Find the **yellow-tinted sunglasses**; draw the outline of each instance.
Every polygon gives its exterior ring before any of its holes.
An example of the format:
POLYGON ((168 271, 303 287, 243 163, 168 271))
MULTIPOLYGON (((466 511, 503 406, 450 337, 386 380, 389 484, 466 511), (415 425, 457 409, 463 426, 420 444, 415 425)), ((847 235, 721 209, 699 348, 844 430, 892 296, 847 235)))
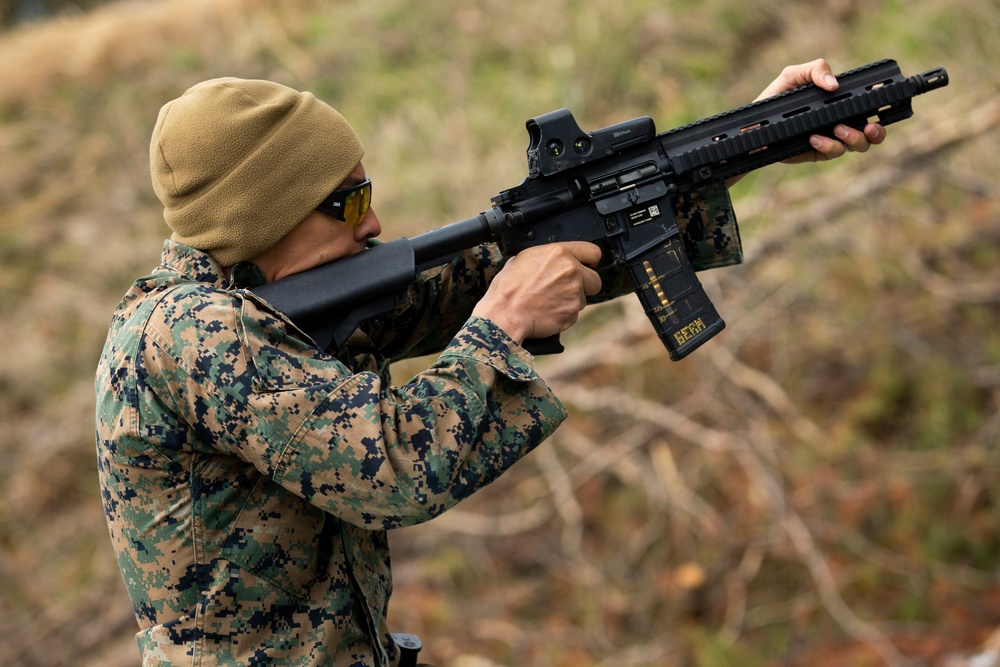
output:
POLYGON ((334 218, 345 222, 352 227, 359 225, 364 219, 370 207, 372 185, 370 177, 363 182, 349 188, 335 190, 317 206, 317 210, 334 218))

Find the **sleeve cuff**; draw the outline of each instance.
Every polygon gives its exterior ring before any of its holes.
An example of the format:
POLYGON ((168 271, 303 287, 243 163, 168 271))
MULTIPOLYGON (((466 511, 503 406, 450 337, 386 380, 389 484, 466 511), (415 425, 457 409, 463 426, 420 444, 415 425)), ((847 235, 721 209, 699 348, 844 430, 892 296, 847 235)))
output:
POLYGON ((538 379, 532 355, 506 334, 502 329, 489 319, 477 316, 471 316, 453 339, 440 357, 460 357, 469 358, 488 365, 501 374, 515 381, 528 382, 538 379))

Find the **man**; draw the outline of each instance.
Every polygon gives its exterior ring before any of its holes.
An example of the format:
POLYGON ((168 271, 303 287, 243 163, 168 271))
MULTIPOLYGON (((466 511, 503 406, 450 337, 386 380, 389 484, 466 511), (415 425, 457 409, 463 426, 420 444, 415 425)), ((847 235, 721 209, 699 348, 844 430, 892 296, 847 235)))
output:
MULTIPOLYGON (((97 448, 103 499, 113 543, 140 628, 137 639, 145 664, 238 665, 264 664, 369 666, 397 664, 399 653, 385 622, 391 586, 386 530, 431 519, 493 480, 549 436, 565 417, 565 409, 537 374, 522 341, 563 332, 602 285, 595 270, 601 251, 587 242, 533 247, 502 264, 495 248, 484 245, 422 275, 411 289, 411 303, 388 318, 364 324, 340 349, 323 351, 250 288, 362 250, 381 232, 359 139, 343 116, 311 95, 268 82, 218 78, 195 86, 160 110, 150 147, 153 186, 173 234, 164 244, 160 266, 132 286, 115 313, 97 373, 97 448), (391 387, 388 369, 391 361, 443 350, 431 367, 403 386, 391 387)), ((883 128, 872 124, 862 132, 838 127, 836 138, 815 137, 813 160, 864 150, 884 139, 883 128)), ((824 60, 788 68, 762 95, 766 96, 811 81, 831 90, 837 86, 824 60)), ((729 202, 722 187, 685 203, 709 220, 729 218, 729 202)))

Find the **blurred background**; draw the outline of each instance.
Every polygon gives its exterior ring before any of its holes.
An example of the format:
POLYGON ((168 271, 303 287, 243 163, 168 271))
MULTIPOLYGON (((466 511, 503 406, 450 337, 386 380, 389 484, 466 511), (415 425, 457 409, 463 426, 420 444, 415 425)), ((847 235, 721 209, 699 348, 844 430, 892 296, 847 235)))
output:
MULTIPOLYGON (((132 281, 155 266, 167 229, 148 180, 148 140, 159 107, 198 81, 222 75, 270 79, 315 93, 346 114, 363 139, 385 238, 409 235, 474 215, 525 176, 526 118, 568 106, 586 130, 648 114, 662 131, 748 102, 787 65, 826 56, 837 72, 893 57, 906 75, 946 66, 951 86, 914 99, 915 118, 893 126, 883 147, 824 165, 768 167, 732 189, 748 259, 744 265, 700 274, 729 327, 687 360, 671 363, 633 297, 590 309, 566 338, 568 352, 538 363, 572 413, 555 437, 484 492, 434 522, 393 533, 396 591, 390 611, 392 627, 424 637, 426 660, 459 667, 902 665, 986 667, 1000 663, 1000 329, 1000 78, 996 75, 1000 6, 995 0, 624 0, 340 1, 187 0, 132 2, 5 1, 0 12, 0 664, 17 665, 137 665, 136 628, 107 536, 97 484, 93 434, 93 374, 112 311, 132 281)), ((419 360, 395 368, 401 382, 428 362, 419 360)))

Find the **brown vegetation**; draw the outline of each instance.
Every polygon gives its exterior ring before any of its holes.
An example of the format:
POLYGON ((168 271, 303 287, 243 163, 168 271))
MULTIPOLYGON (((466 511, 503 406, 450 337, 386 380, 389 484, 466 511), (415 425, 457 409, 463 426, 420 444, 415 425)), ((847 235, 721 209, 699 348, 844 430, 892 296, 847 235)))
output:
MULTIPOLYGON (((392 615, 395 627, 423 635, 431 659, 445 665, 904 665, 955 667, 1000 647, 1000 449, 1000 131, 1000 96, 994 67, 1000 7, 979 2, 773 2, 756 9, 734 0, 516 3, 175 0, 115 4, 92 13, 11 30, 0 37, 0 452, 0 662, 14 665, 129 665, 137 663, 131 614, 102 520, 92 443, 92 376, 110 313, 130 282, 155 264, 165 228, 148 180, 147 139, 159 106, 199 80, 221 75, 269 78, 318 93, 350 117, 364 139, 387 237, 411 233, 470 216, 524 176, 524 119, 566 105, 591 129, 648 113, 662 130, 749 101, 785 64, 824 55, 838 70, 893 56, 907 74, 941 65, 952 74, 952 86, 915 100, 916 118, 891 128, 886 146, 827 165, 768 168, 733 190, 748 255, 746 265, 702 275, 729 328, 687 361, 671 364, 633 298, 590 309, 568 338, 568 352, 539 363, 573 413, 556 437, 484 493, 432 523, 393 534, 397 580, 392 615)), ((420 366, 415 361, 397 368, 400 379, 420 366)))

